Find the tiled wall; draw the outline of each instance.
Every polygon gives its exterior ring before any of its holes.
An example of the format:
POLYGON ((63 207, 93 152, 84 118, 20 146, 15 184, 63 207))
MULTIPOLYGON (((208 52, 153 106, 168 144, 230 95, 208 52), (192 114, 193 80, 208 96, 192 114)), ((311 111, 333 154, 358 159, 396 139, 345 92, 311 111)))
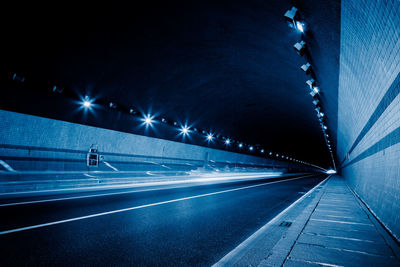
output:
POLYGON ((338 101, 338 155, 341 162, 343 176, 348 180, 349 184, 362 198, 399 240, 400 233, 400 85, 400 1, 374 0, 342 0, 341 15, 341 41, 338 101))
POLYGON ((86 169, 86 155, 91 145, 95 145, 106 160, 119 163, 135 162, 136 169, 139 162, 151 162, 167 164, 189 164, 195 167, 204 164, 206 159, 213 163, 225 166, 236 165, 248 165, 262 167, 294 168, 298 170, 304 171, 303 166, 299 167, 286 161, 280 161, 259 157, 247 155, 155 138, 110 130, 35 116, 0 110, 0 158, 16 170, 53 170, 66 171, 86 169), (54 164, 58 161, 62 164, 54 164))

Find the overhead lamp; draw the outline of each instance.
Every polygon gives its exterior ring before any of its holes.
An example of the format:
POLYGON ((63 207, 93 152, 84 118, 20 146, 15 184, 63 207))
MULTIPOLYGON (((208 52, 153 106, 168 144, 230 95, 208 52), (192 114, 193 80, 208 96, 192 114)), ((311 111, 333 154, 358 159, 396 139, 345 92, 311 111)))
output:
POLYGON ((213 141, 214 137, 212 133, 208 133, 206 137, 206 138, 208 142, 213 141))
POLYGON ((153 121, 153 117, 149 114, 145 115, 144 115, 142 119, 142 120, 146 127, 151 126, 152 126, 153 121))
POLYGON ((264 153, 264 149, 261 149, 260 152, 263 153, 264 153))
POLYGON ((303 54, 305 50, 306 42, 302 40, 301 41, 294 44, 294 49, 300 54, 298 55, 303 55, 303 54))
POLYGON ((305 24, 303 22, 297 21, 296 22, 296 27, 299 31, 303 33, 305 29, 305 24))
POLYGON ((224 143, 225 143, 225 145, 229 146, 231 142, 232 141, 228 138, 227 138, 224 143))
POLYGON ((109 105, 110 108, 115 109, 117 108, 117 104, 112 102, 110 102, 109 105))
POLYGON ((317 95, 320 91, 320 89, 318 87, 315 87, 311 90, 314 91, 317 95))
POLYGON ((294 25, 295 20, 298 16, 297 9, 296 7, 292 7, 291 9, 285 12, 284 16, 286 21, 290 24, 292 24, 293 27, 294 25))
POLYGON ((309 74, 311 70, 311 64, 307 62, 307 63, 301 66, 301 69, 307 74, 309 74))
POLYGON ((313 103, 316 107, 318 105, 319 101, 318 99, 314 100, 313 99, 313 103))
POLYGON ((189 129, 191 128, 186 125, 185 125, 183 126, 182 126, 180 130, 183 135, 185 136, 189 134, 189 129))
POLYGON ((251 145, 249 148, 250 151, 253 151, 254 149, 253 145, 252 147, 251 145))
POLYGON ((311 89, 312 89, 315 83, 315 80, 311 78, 312 79, 307 80, 306 83, 310 88, 311 89))
POLYGON ((310 94, 313 98, 318 94, 316 92, 312 90, 310 93, 310 94))
POLYGON ((238 146, 240 148, 244 147, 243 146, 243 143, 239 143, 238 146))
POLYGON ((271 157, 273 153, 271 152, 269 152, 269 154, 271 157))
POLYGON ((318 112, 316 113, 319 113, 321 108, 319 107, 318 107, 314 109, 318 112))
POLYGON ((163 118, 161 118, 161 122, 163 123, 167 123, 167 119, 163 118))
POLYGON ((82 101, 82 106, 86 109, 90 109, 92 105, 92 101, 93 102, 90 98, 89 96, 85 96, 82 101))

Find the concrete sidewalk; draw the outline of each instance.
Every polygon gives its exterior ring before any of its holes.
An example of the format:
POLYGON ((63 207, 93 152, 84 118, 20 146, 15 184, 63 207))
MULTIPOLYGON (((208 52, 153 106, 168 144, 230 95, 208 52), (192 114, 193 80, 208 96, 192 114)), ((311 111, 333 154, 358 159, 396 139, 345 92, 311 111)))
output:
MULTIPOLYGON (((328 183, 324 193, 295 242, 284 262, 283 266, 315 266, 315 264, 329 266, 399 266, 398 255, 398 247, 374 217, 351 191, 346 185, 344 180, 335 176, 328 183)), ((268 258, 261 266, 268 265, 268 258)))
POLYGON ((322 183, 285 211, 280 214, 219 261, 215 266, 400 266, 399 257, 400 253, 399 246, 352 191, 348 188, 344 179, 335 175, 322 183))

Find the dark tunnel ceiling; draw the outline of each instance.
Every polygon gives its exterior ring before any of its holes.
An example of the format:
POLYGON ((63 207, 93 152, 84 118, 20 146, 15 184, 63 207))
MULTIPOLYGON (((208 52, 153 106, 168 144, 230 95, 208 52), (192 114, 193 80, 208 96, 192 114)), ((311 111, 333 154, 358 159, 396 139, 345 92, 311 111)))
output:
MULTIPOLYGON (((177 120, 189 122, 251 144, 261 144, 266 150, 286 153, 296 158, 327 166, 330 159, 316 113, 305 82, 309 78, 299 68, 307 59, 296 54, 293 45, 301 39, 301 33, 287 26, 282 15, 295 4, 301 15, 309 25, 309 31, 304 38, 307 42, 316 76, 323 93, 321 99, 328 126, 336 132, 337 95, 340 28, 340 1, 260 1, 254 0, 230 1, 167 1, 163 3, 149 2, 125 6, 102 6, 98 3, 88 8, 76 5, 10 7, 9 13, 14 19, 8 33, 8 71, 16 71, 67 87, 92 96, 99 96, 127 106, 133 105, 145 111, 159 112, 177 120)), ((53 113, 50 117, 74 121, 68 114, 49 106, 53 113)), ((35 104, 27 103, 33 114, 35 104)), ((30 101, 21 95, 18 102, 30 101)))

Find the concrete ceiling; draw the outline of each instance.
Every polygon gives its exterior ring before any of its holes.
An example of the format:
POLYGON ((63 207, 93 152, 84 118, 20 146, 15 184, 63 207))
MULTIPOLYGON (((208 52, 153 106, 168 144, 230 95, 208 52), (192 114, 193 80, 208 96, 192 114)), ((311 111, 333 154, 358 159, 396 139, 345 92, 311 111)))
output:
MULTIPOLYGON (((144 111, 162 114, 174 120, 213 130, 223 135, 251 144, 258 144, 267 150, 277 152, 325 166, 329 165, 330 158, 305 80, 310 79, 299 67, 308 60, 313 66, 318 84, 322 90, 321 98, 322 108, 327 115, 327 123, 335 140, 337 117, 337 98, 340 28, 340 1, 323 1, 311 0, 295 1, 228 0, 224 1, 166 1, 161 4, 155 1, 125 6, 116 4, 112 6, 99 4, 84 7, 70 3, 56 6, 9 6, 6 59, 5 64, 8 73, 16 72, 49 85, 56 84, 75 91, 82 95, 87 94, 126 106, 135 106, 144 111), (283 15, 293 4, 297 7, 302 17, 308 24, 308 32, 303 36, 284 22, 283 15), (293 48, 294 43, 303 38, 308 44, 309 58, 299 56, 293 48)), ((104 111, 83 120, 81 114, 73 111, 76 107, 62 103, 61 96, 53 97, 54 101, 33 101, 38 87, 32 84, 25 94, 16 95, 9 87, 1 104, 2 108, 125 131, 126 119, 117 120, 104 111)), ((164 139, 163 132, 155 132, 150 134, 164 139)))

